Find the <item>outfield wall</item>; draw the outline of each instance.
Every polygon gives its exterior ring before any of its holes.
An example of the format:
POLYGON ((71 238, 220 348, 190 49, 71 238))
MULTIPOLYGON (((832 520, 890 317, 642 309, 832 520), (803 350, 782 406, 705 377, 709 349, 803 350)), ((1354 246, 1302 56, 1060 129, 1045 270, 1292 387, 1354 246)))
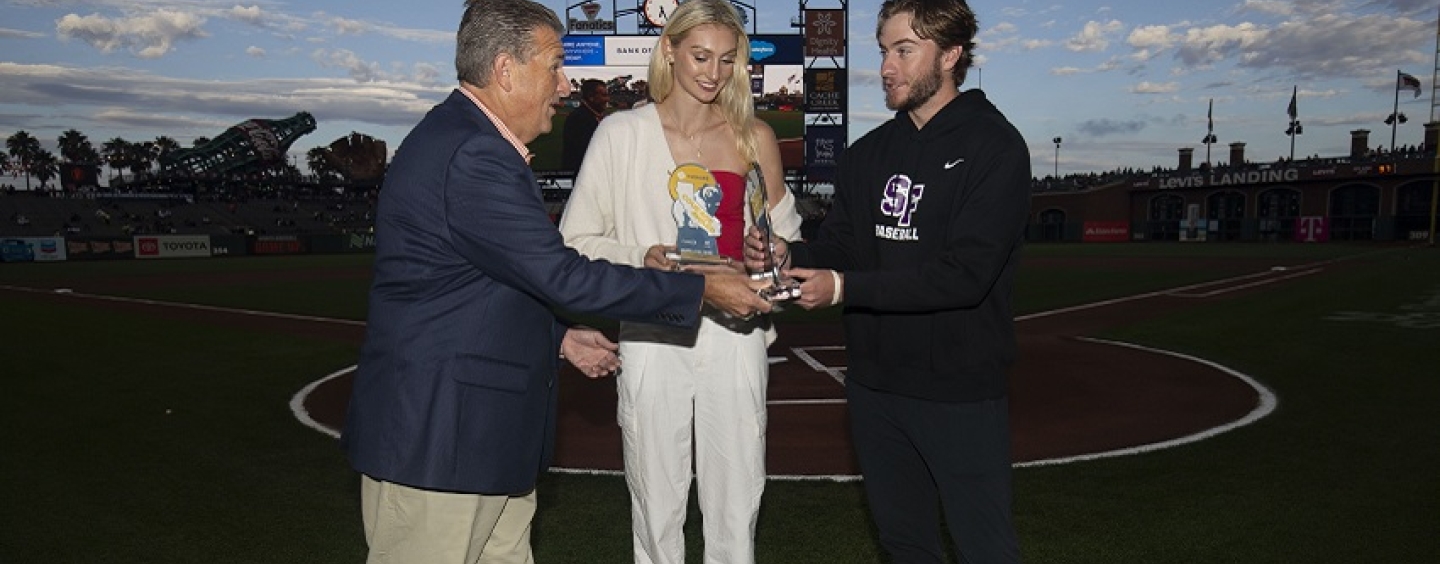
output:
POLYGON ((208 258, 232 256, 367 253, 374 251, 374 234, 348 234, 280 235, 245 236, 239 235, 149 235, 102 237, 0 237, 0 263, 107 260, 148 260, 208 258))

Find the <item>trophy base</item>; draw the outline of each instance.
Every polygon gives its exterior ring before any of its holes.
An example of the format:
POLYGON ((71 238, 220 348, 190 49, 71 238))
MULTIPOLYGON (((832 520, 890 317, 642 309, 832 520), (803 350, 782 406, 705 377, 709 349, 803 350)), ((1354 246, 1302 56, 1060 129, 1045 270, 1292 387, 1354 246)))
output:
POLYGON ((798 283, 793 282, 777 284, 760 290, 757 293, 763 298, 772 302, 777 302, 793 300, 801 297, 801 289, 798 283))
POLYGON ((682 265, 712 265, 727 266, 734 263, 733 259, 725 256, 688 252, 680 252, 668 251, 664 254, 668 260, 679 263, 682 265))
POLYGON ((801 296, 801 287, 798 281, 782 277, 777 271, 770 271, 753 273, 749 276, 754 280, 769 280, 771 285, 756 292, 763 298, 772 302, 793 300, 801 296))

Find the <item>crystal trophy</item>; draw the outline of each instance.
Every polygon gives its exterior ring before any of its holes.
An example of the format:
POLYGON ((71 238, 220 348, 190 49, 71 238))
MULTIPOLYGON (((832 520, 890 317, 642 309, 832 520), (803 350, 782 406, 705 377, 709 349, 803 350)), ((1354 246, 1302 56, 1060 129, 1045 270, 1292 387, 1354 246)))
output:
POLYGON ((767 205, 768 192, 764 176, 757 163, 753 163, 747 177, 746 195, 748 204, 746 208, 752 223, 760 231, 764 247, 766 269, 750 275, 757 280, 769 280, 771 285, 759 291, 760 295, 769 301, 784 301, 800 297, 800 283, 782 274, 780 270, 781 266, 775 256, 774 236, 767 205))

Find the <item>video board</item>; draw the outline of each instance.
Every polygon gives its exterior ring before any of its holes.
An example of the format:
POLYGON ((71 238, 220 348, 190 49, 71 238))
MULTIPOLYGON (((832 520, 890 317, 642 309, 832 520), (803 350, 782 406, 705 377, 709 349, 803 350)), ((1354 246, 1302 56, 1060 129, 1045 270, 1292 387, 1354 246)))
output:
MULTIPOLYGON (((560 170, 564 123, 571 111, 579 108, 580 96, 578 85, 589 78, 606 82, 611 98, 610 112, 628 109, 648 99, 647 72, 650 55, 661 36, 654 35, 567 35, 562 39, 565 51, 565 72, 574 87, 570 97, 563 99, 550 131, 530 145, 536 156, 531 165, 537 172, 565 175, 575 172, 560 170)), ((774 35, 758 34, 750 36, 751 58, 750 65, 752 93, 755 97, 757 116, 770 124, 779 139, 800 139, 805 135, 804 114, 805 97, 804 38, 800 35, 774 35)))

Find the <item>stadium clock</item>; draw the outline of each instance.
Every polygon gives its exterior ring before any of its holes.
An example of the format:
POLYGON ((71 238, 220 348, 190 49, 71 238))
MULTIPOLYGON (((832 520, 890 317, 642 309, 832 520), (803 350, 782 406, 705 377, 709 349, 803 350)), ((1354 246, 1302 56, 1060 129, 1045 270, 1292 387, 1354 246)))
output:
POLYGON ((644 18, 651 25, 655 27, 663 27, 667 22, 670 15, 678 8, 679 0, 644 0, 641 10, 644 18))

